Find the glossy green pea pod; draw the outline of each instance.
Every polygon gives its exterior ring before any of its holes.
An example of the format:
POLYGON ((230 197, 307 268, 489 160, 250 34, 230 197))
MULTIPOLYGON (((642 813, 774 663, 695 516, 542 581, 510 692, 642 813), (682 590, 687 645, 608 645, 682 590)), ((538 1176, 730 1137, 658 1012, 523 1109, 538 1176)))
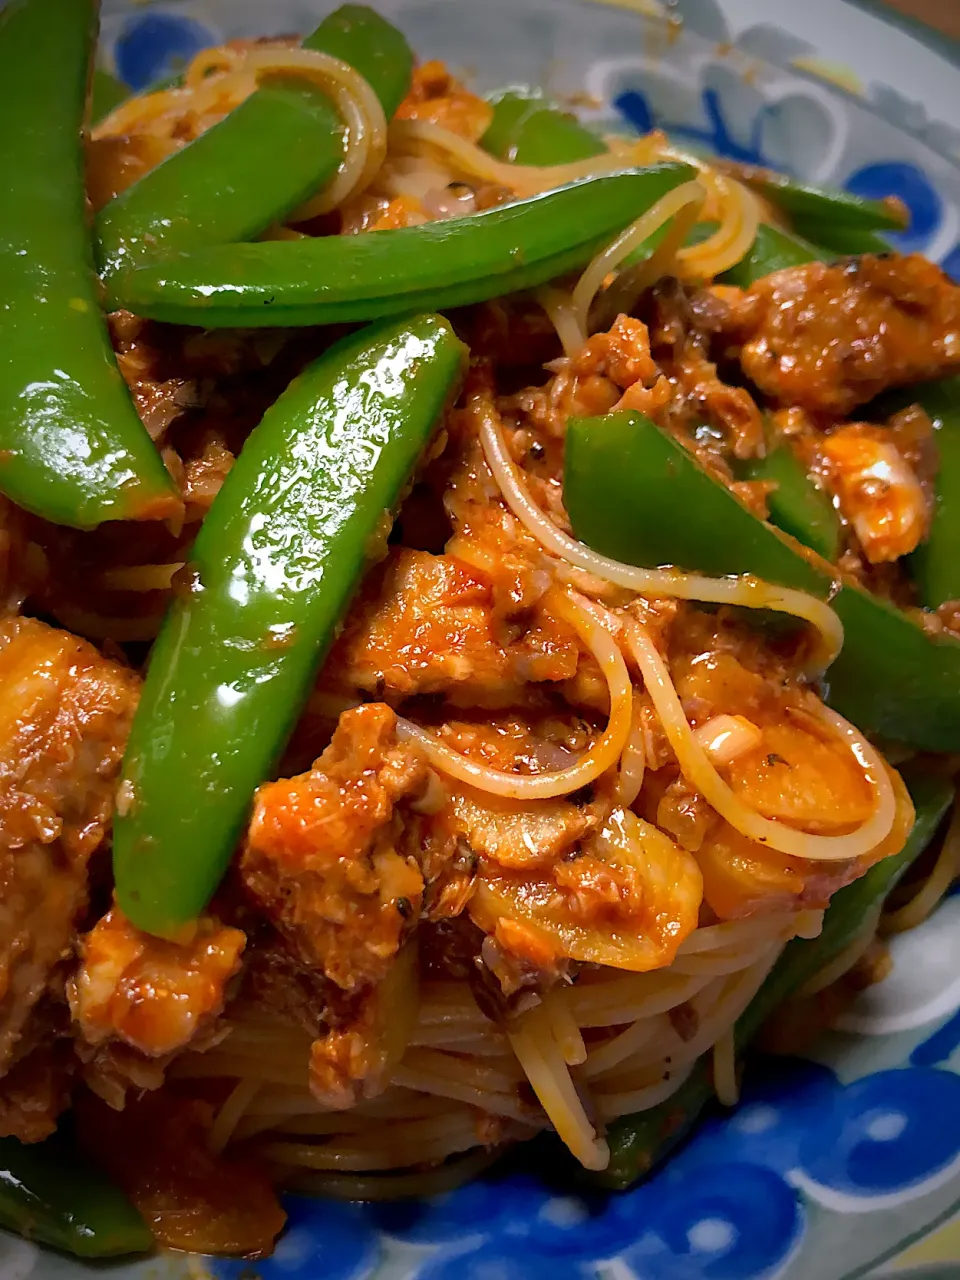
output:
POLYGON ((841 654, 827 673, 828 701, 863 730, 933 752, 960 751, 960 641, 948 634, 932 635, 894 606, 846 581, 837 582, 836 569, 769 524, 756 518, 725 485, 705 472, 686 449, 647 419, 636 413, 616 413, 604 418, 570 421, 566 439, 565 501, 576 535, 594 549, 624 562, 644 566, 673 565, 717 577, 746 574, 828 599, 844 625, 845 641, 841 654))
POLYGON ((903 206, 895 200, 873 200, 860 197, 841 189, 827 189, 766 169, 720 162, 727 169, 785 213, 794 225, 799 227, 799 220, 827 223, 854 231, 898 231, 906 228, 909 219, 903 206))
POLYGON ((764 224, 760 225, 754 244, 742 260, 719 277, 720 282, 746 289, 763 277, 784 269, 801 266, 814 261, 829 261, 838 257, 859 256, 868 253, 881 255, 893 252, 891 245, 875 232, 841 224, 835 225, 816 218, 796 218, 793 231, 787 231, 764 224))
POLYGON ((760 224, 753 246, 741 261, 717 277, 720 283, 731 285, 746 289, 759 280, 778 271, 803 265, 821 259, 824 255, 818 248, 798 235, 764 224, 760 224))
POLYGON ((891 243, 876 231, 836 224, 824 219, 798 217, 792 221, 795 233, 817 247, 819 256, 826 259, 840 257, 856 257, 864 254, 887 255, 895 251, 891 243))
POLYGON ((569 163, 603 154, 608 150, 603 141, 580 123, 575 116, 558 110, 542 94, 532 91, 510 89, 496 95, 491 99, 494 115, 490 125, 479 144, 498 158, 517 164, 543 167, 569 163))
POLYGON ((829 495, 810 478, 803 464, 787 442, 782 440, 769 448, 764 457, 751 459, 740 464, 736 473, 738 479, 773 483, 775 487, 766 499, 770 522, 814 551, 825 560, 834 563, 839 556, 842 533, 841 523, 829 495))
POLYGON ((0 1226, 27 1238, 86 1260, 103 1259, 145 1252, 153 1248, 153 1236, 140 1215, 124 1195, 59 1135, 38 1144, 23 1144, 14 1138, 0 1138, 0 1226))
POLYGON ((465 305, 529 288, 583 266, 620 231, 665 194, 693 174, 689 166, 669 164, 582 179, 563 188, 466 217, 362 236, 314 238, 227 246, 166 257, 124 269, 107 282, 111 304, 154 319, 208 327, 302 326, 367 320, 384 316, 465 305))
MULTIPOLYGON (((343 125, 335 107, 323 90, 304 79, 273 77, 225 118, 108 203, 95 220, 100 264, 106 275, 117 270, 125 260, 171 249, 190 249, 249 240, 285 218, 335 177, 343 157, 343 125)), ((410 85, 413 56, 402 34, 372 10, 360 5, 346 5, 331 15, 304 42, 305 48, 327 53, 351 64, 368 79, 390 119, 410 85)))
MULTIPOLYGON (((901 853, 880 861, 858 880, 837 892, 828 906, 820 935, 813 940, 795 939, 788 944, 768 978, 737 1023, 734 1035, 738 1053, 743 1053, 772 1013, 852 944, 869 913, 884 901, 894 886, 934 838, 955 797, 954 784, 936 774, 904 773, 917 812, 914 827, 901 853)), ((645 1112, 615 1120, 606 1133, 612 1155, 608 1168, 599 1174, 584 1174, 581 1179, 611 1189, 624 1190, 662 1161, 689 1133, 714 1095, 709 1064, 702 1058, 689 1078, 668 1101, 645 1112)))
POLYGON ((94 0, 15 0, 0 13, 0 292, 0 489, 21 506, 54 522, 87 528, 108 520, 174 516, 181 509, 172 481, 139 418, 115 363, 96 287, 85 207, 82 141, 90 61, 96 37, 97 6, 94 0))
POLYGON ((131 95, 132 89, 111 74, 99 68, 94 71, 90 93, 90 119, 93 124, 98 123, 131 95))
POLYGON ((465 350, 443 318, 427 316, 372 327, 339 342, 296 379, 251 434, 204 522, 191 555, 194 586, 174 601, 156 643, 123 764, 123 784, 130 802, 114 819, 113 856, 117 898, 127 917, 148 932, 170 937, 198 917, 215 890, 240 838, 256 787, 271 775, 378 538, 382 539, 384 515, 393 510, 458 383, 465 350))
POLYGON ((960 379, 949 379, 910 388, 896 399, 902 403, 919 403, 933 422, 938 460, 935 503, 928 537, 911 556, 911 569, 918 588, 921 602, 927 608, 935 609, 946 602, 960 599, 960 379))

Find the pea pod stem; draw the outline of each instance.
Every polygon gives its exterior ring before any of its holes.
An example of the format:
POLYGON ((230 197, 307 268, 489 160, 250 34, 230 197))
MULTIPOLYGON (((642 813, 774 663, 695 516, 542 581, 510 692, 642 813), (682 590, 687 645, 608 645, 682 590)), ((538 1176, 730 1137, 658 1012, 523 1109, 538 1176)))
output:
POLYGON ((92 0, 15 0, 0 14, 0 165, 5 176, 0 191, 0 427, 0 489, 21 506, 53 522, 88 528, 107 520, 165 518, 181 510, 175 487, 135 410, 114 359, 95 284, 83 180, 82 130, 87 106, 88 72, 96 35, 97 4, 92 0))
POLYGON ((85 1260, 102 1259, 143 1252, 153 1247, 153 1238, 143 1219, 124 1194, 88 1163, 64 1138, 56 1136, 41 1143, 25 1145, 13 1138, 0 1138, 0 1225, 20 1235, 85 1260))
MULTIPOLYGON (((109 202, 96 219, 99 260, 105 275, 116 271, 128 259, 174 249, 185 249, 250 240, 283 219, 334 178, 343 160, 343 122, 324 90, 304 80, 273 77, 223 119, 109 202)), ((356 68, 373 87, 389 119, 411 83, 412 54, 401 32, 365 6, 347 5, 330 15, 304 43, 304 48, 332 55, 356 68)))
POLYGON ((147 932, 174 937, 201 913, 231 859, 257 786, 271 774, 367 562, 368 549, 383 530, 384 513, 392 511, 459 380, 465 350, 444 319, 428 316, 371 327, 336 344, 296 379, 251 434, 208 514, 192 551, 195 588, 172 605, 154 649, 123 765, 123 785, 131 800, 114 822, 113 854, 117 899, 128 918, 147 932))
POLYGON ((673 565, 718 577, 746 574, 828 600, 844 625, 845 639, 842 651, 827 673, 829 702, 862 730, 932 751, 960 750, 960 641, 948 634, 932 635, 892 605, 845 580, 838 585, 836 569, 751 513, 724 484, 706 473, 680 443, 639 414, 617 413, 601 419, 571 420, 566 437, 565 501, 577 537, 598 551, 624 562, 646 567, 673 565))
MULTIPOLYGON (((897 882, 932 841, 955 798, 955 788, 949 780, 925 771, 904 774, 916 811, 914 826, 902 851, 875 864, 863 877, 835 893, 826 911, 820 936, 812 940, 796 939, 789 942, 765 982, 735 1026, 735 1045, 741 1055, 773 1012, 841 954, 853 941, 869 913, 881 905, 897 882)), ((616 1120, 607 1133, 612 1162, 602 1174, 581 1174, 588 1183, 622 1191, 663 1161, 688 1135, 714 1096, 708 1060, 701 1059, 688 1079, 668 1101, 648 1111, 616 1120)))
POLYGON ((685 165, 662 165, 584 179, 559 189, 467 217, 357 237, 325 237, 222 247, 170 256, 123 270, 107 282, 111 305, 126 307, 146 317, 209 327, 299 326, 367 320, 388 315, 470 304, 534 286, 585 265, 610 239, 669 191, 693 175, 685 165))

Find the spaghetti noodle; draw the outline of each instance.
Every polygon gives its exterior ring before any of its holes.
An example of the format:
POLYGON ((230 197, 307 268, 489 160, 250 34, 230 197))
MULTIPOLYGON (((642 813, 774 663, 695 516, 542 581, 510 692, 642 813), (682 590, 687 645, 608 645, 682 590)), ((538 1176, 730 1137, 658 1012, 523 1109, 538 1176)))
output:
POLYGON ((723 1038, 763 981, 788 939, 816 933, 820 913, 800 912, 704 927, 689 935, 669 968, 627 976, 610 969, 585 974, 577 986, 554 988, 536 1006, 500 1028, 482 1014, 464 984, 422 982, 419 1014, 407 1049, 383 1093, 344 1112, 325 1109, 306 1089, 310 1037, 291 1034, 287 1024, 238 1007, 228 1039, 206 1052, 183 1055, 173 1069, 180 1079, 231 1077, 237 1081, 220 1116, 244 1099, 243 1116, 229 1115, 236 1139, 262 1141, 264 1151, 293 1185, 306 1170, 370 1174, 440 1161, 483 1143, 479 1115, 492 1117, 497 1143, 553 1126, 587 1167, 603 1168, 607 1152, 583 1101, 604 1121, 657 1106, 680 1088, 700 1056, 723 1038), (543 1110, 524 1100, 524 1082, 531 1084, 543 1110), (682 971, 695 959, 702 961, 696 974, 682 971))

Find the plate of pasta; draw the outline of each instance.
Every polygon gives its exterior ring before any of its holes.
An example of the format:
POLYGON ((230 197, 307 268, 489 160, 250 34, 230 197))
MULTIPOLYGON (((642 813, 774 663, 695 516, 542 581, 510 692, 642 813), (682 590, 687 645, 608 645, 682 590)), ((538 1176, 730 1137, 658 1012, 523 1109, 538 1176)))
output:
POLYGON ((898 89, 865 91, 788 24, 733 30, 723 9, 569 0, 386 0, 379 4, 11 0, 0 9, 0 154, 7 179, 0 203, 0 854, 0 1275, 10 1280, 110 1267, 128 1276, 354 1280, 852 1280, 893 1257, 960 1206, 960 897, 960 283, 960 142, 931 106, 905 115, 898 89))

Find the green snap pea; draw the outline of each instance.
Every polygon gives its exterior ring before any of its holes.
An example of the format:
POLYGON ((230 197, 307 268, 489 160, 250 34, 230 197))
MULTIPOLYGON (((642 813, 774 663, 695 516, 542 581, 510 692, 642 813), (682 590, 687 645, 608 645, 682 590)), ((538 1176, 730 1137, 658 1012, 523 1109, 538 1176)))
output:
POLYGON ((100 121, 131 95, 131 88, 111 74, 99 68, 94 71, 91 87, 90 120, 95 124, 100 121))
POLYGON ((13 1138, 0 1138, 0 1226, 28 1238, 89 1261, 149 1251, 154 1243, 150 1230, 126 1196, 83 1158, 65 1139, 58 1135, 38 1144, 23 1144, 13 1138))
POLYGON ((326 53, 352 66, 368 81, 379 99, 389 122, 410 89, 414 62, 413 53, 404 35, 374 10, 364 5, 347 3, 331 13, 303 43, 304 47, 326 53))
POLYGON ((513 163, 542 167, 569 163, 603 154, 608 150, 604 142, 580 123, 575 116, 558 110, 541 94, 529 91, 507 90, 491 99, 494 111, 492 121, 480 144, 493 155, 513 163))
POLYGON ((737 470, 737 479, 771 482, 776 486, 766 498, 771 523, 798 540, 829 562, 834 563, 839 555, 842 533, 840 521, 829 495, 812 480, 803 464, 788 442, 782 441, 771 446, 764 457, 747 460, 737 470))
POLYGON ((764 277, 778 271, 807 264, 822 257, 821 250, 801 237, 766 224, 761 224, 751 248, 741 261, 720 275, 719 282, 745 289, 764 277))
POLYGON ((795 217, 793 221, 794 231, 786 231, 761 223, 752 247, 742 260, 718 278, 721 283, 747 288, 757 281, 780 270, 804 265, 814 261, 829 261, 838 257, 863 255, 867 253, 880 255, 892 253, 892 246, 875 231, 828 222, 821 218, 795 217))
POLYGON ((15 0, 0 13, 0 316, 0 489, 21 506, 52 521, 86 529, 107 520, 168 517, 181 509, 174 486, 139 418, 119 372, 100 309, 86 219, 81 135, 87 104, 88 72, 95 40, 97 7, 94 0, 15 0))
MULTIPOLYGON (((252 239, 287 216, 335 177, 343 156, 343 123, 327 94, 305 79, 272 77, 224 119, 110 201, 96 218, 100 265, 106 274, 116 271, 126 259, 170 249, 189 249, 252 239)), ((394 114, 411 81, 412 54, 403 35, 366 6, 347 5, 330 15, 304 43, 305 48, 331 54, 351 64, 367 78, 380 99, 388 118, 394 114)))
POLYGON ((850 227, 823 219, 798 217, 793 219, 794 231, 820 249, 818 256, 828 258, 851 256, 860 256, 864 254, 887 255, 894 251, 892 244, 878 232, 868 229, 850 227))
POLYGON ((292 383, 249 438, 202 525, 190 559, 194 586, 174 601, 156 644, 125 757, 122 788, 130 799, 114 820, 113 853, 117 898, 127 917, 147 932, 171 937, 199 915, 215 890, 239 840, 255 788, 271 774, 374 546, 459 380, 465 351, 444 318, 427 316, 371 327, 336 344, 292 383))
POLYGON ((559 189, 463 218, 355 237, 326 237, 217 247, 130 266, 107 281, 110 303, 150 318, 207 327, 301 326, 366 320, 389 315, 467 305, 534 286, 583 266, 619 231, 693 173, 688 166, 672 164, 587 178, 559 189))
POLYGON ((927 750, 945 752, 960 750, 960 641, 948 634, 932 635, 888 602, 847 581, 837 581, 836 570, 770 524, 756 518, 724 484, 710 476, 676 440, 637 413, 616 413, 604 418, 570 421, 566 441, 565 502, 577 536, 600 552, 629 563, 644 566, 672 565, 716 576, 747 574, 829 599, 845 627, 844 650, 826 675, 830 703, 865 731, 927 750))
POLYGON ((719 165, 757 191, 786 214, 793 224, 799 227, 797 220, 818 222, 855 231, 896 231, 906 229, 908 217, 903 206, 895 200, 876 200, 866 199, 840 189, 826 189, 770 170, 720 161, 719 165))
MULTIPOLYGON (((869 912, 882 903, 908 868, 931 843, 954 799, 954 786, 936 774, 904 773, 916 810, 916 821, 902 852, 877 863, 863 877, 835 893, 825 913, 821 934, 813 940, 795 939, 789 942, 765 982, 737 1023, 734 1036, 738 1054, 742 1054, 772 1013, 843 952, 855 938, 869 912)), ((623 1191, 661 1162, 689 1133, 714 1095, 708 1060, 701 1059, 683 1086, 668 1101, 645 1112, 615 1120, 607 1132, 612 1161, 603 1173, 582 1175, 589 1183, 623 1191)))
POLYGON ((947 602, 960 599, 960 379, 950 379, 911 388, 901 398, 906 402, 919 403, 933 422, 938 461, 935 489, 935 500, 930 530, 927 538, 911 556, 911 568, 923 606, 934 609, 947 602))

